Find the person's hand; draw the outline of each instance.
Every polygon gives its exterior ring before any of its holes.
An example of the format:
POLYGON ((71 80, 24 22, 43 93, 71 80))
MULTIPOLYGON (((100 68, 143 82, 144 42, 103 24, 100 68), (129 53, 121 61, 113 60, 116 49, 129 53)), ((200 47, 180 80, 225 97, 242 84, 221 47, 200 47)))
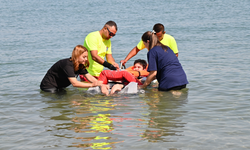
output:
POLYGON ((112 88, 110 92, 110 95, 114 94, 116 91, 121 91, 124 86, 123 84, 115 84, 112 88))
POLYGON ((144 85, 138 85, 138 89, 142 89, 147 87, 144 85))
POLYGON ((108 84, 102 84, 100 87, 105 89, 108 90, 110 88, 108 84))
POLYGON ((121 62, 124 67, 127 61, 125 60, 121 60, 120 62, 120 64, 121 62))
POLYGON ((107 96, 109 95, 109 85, 102 84, 101 87, 101 92, 107 96))
POLYGON ((118 69, 119 69, 119 66, 115 61, 112 65, 118 69))
MULTIPOLYGON (((117 70, 117 68, 113 65, 109 63, 106 61, 104 61, 103 66, 109 68, 111 70, 117 70)), ((117 65, 118 65, 118 64, 117 63, 117 65)), ((118 67, 119 69, 119 66, 118 67)))
POLYGON ((97 86, 101 86, 102 85, 101 81, 95 80, 97 81, 92 82, 92 86, 94 87, 97 86))

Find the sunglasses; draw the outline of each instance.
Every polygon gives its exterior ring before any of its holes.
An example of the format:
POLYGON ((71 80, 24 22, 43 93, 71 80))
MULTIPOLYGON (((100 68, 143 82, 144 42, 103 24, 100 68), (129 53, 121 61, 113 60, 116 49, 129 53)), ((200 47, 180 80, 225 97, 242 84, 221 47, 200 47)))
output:
POLYGON ((115 34, 111 32, 108 28, 107 26, 108 33, 109 31, 109 36, 113 36, 114 38, 115 34))

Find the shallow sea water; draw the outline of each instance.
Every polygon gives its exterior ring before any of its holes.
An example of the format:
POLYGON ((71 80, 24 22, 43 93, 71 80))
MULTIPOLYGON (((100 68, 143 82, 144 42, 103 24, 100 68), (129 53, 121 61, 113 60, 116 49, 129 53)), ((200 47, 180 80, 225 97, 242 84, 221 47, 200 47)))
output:
MULTIPOLYGON (((102 2, 95 0, 82 2, 78 1, 47 1, 14 0, 12 1, 0 0, 0 69, 0 150, 51 149, 55 150, 70 149, 160 149, 178 150, 201 149, 207 150, 216 149, 249 149, 250 128, 250 77, 250 58, 250 38, 249 15, 250 1, 246 0, 210 0, 206 1, 196 0, 185 1, 177 0, 159 0, 155 2, 149 1, 113 0, 102 2), (70 57, 72 51, 75 46, 83 43, 85 37, 89 32, 100 30, 107 20, 114 20, 118 26, 117 35, 111 39, 113 55, 117 63, 123 59, 138 42, 145 31, 152 30, 153 25, 159 22, 165 25, 166 32, 175 37, 179 51, 179 59, 187 75, 189 82, 187 88, 177 93, 165 92, 159 92, 155 86, 146 89, 144 93, 125 95, 117 94, 113 96, 93 95, 88 93, 83 89, 68 87, 66 93, 52 94, 41 92, 39 86, 44 75, 51 65, 60 59, 70 57)), ((139 58, 146 59, 147 50, 143 50, 126 64, 131 66, 134 60, 139 58)))

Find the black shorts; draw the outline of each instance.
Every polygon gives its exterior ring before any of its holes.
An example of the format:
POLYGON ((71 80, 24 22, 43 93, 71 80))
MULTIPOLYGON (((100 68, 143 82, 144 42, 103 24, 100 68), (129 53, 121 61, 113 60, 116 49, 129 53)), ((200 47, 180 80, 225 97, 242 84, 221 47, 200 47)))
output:
POLYGON ((182 90, 180 89, 186 88, 186 83, 185 85, 177 86, 173 87, 168 89, 158 88, 159 91, 164 91, 177 90, 182 90))
POLYGON ((46 89, 40 89, 45 92, 56 93, 61 92, 65 92, 65 89, 61 88, 60 89, 56 88, 50 88, 46 89))

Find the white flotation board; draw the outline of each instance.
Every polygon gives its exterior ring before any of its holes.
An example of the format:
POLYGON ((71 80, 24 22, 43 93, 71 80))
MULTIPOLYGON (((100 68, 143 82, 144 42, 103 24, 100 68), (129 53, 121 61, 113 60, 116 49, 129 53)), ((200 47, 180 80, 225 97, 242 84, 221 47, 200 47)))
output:
MULTIPOLYGON (((134 82, 130 82, 129 84, 125 86, 122 90, 117 93, 120 94, 131 94, 144 93, 145 91, 141 89, 139 91, 138 88, 138 83, 134 82)), ((102 94, 101 91, 100 87, 92 87, 88 89, 87 92, 87 93, 92 94, 102 94)), ((115 84, 113 83, 109 83, 110 87, 113 88, 111 87, 115 84)))

